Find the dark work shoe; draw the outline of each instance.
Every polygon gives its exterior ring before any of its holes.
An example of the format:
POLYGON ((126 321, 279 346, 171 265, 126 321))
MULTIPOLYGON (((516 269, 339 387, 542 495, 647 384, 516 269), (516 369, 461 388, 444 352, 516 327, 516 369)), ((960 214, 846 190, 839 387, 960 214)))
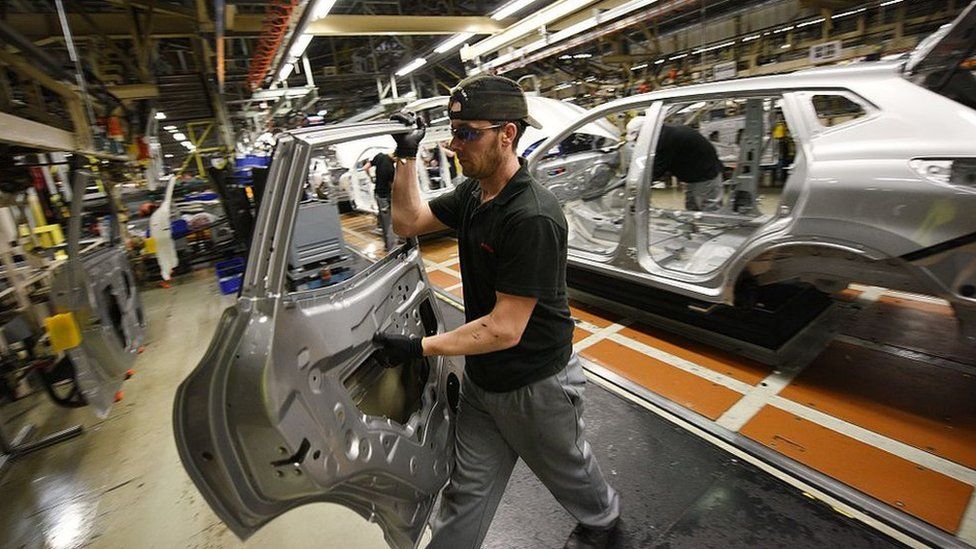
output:
POLYGON ((564 545, 564 549, 600 549, 609 548, 613 542, 620 527, 620 520, 619 518, 611 524, 605 527, 590 527, 579 522, 564 545))

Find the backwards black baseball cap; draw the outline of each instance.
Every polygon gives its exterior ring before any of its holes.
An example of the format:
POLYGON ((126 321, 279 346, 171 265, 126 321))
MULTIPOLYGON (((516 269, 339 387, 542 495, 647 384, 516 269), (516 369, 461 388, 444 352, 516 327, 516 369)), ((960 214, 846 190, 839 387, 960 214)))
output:
POLYGON ((522 121, 535 128, 541 129, 542 125, 529 115, 525 95, 522 89, 515 81, 501 76, 479 75, 465 78, 452 89, 448 106, 449 119, 457 120, 522 121))

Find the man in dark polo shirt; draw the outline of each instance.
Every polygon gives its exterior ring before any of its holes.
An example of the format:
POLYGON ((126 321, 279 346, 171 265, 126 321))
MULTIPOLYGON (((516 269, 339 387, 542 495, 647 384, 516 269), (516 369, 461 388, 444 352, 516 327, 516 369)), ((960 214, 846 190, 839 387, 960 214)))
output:
POLYGON ((722 206, 722 165, 713 144, 696 130, 687 126, 664 124, 660 133, 656 147, 653 172, 655 179, 659 179, 666 173, 670 173, 686 184, 685 198, 687 210, 711 212, 720 210, 722 206))
MULTIPOLYGON (((618 528, 619 496, 607 483, 583 435, 582 400, 585 378, 571 347, 573 327, 566 295, 567 223, 555 196, 532 179, 514 149, 527 124, 539 127, 529 116, 523 92, 513 80, 492 76, 476 76, 462 81, 453 89, 448 107, 453 137, 450 144, 467 179, 450 193, 425 203, 420 199, 414 160, 424 129, 418 121, 413 132, 397 136, 397 168, 393 186, 392 207, 394 232, 405 237, 450 227, 457 230, 467 324, 447 333, 426 337, 379 334, 373 339, 392 356, 403 360, 424 355, 466 355, 466 365, 456 426, 455 466, 437 517, 432 521, 433 535, 429 548, 480 548, 517 459, 521 458, 578 522, 565 546, 571 548, 607 547, 618 528)), ((396 119, 413 124, 403 114, 396 119)))
POLYGON ((363 166, 367 174, 370 167, 375 167, 374 190, 374 195, 377 205, 377 222, 380 227, 386 251, 392 250, 396 243, 396 235, 392 229, 391 222, 391 186, 394 176, 395 170, 392 158, 385 152, 379 152, 363 166))

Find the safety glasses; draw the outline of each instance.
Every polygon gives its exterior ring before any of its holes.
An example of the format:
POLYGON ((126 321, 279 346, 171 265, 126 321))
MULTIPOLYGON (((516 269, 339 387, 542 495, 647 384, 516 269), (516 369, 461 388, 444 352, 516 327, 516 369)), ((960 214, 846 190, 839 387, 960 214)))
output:
POLYGON ((453 137, 462 141, 469 142, 477 141, 485 131, 502 127, 506 124, 504 123, 500 124, 497 124, 483 128, 474 128, 467 126, 452 127, 450 130, 453 137))

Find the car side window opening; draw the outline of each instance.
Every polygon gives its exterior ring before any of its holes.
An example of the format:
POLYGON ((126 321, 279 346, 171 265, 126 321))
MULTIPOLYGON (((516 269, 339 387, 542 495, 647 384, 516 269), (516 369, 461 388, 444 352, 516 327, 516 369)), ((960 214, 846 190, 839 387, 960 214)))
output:
POLYGON ((596 124, 603 130, 598 133, 578 130, 547 151, 535 170, 535 175, 540 182, 556 195, 563 207, 569 227, 568 245, 571 253, 583 253, 611 257, 619 245, 625 216, 626 194, 625 184, 628 166, 633 155, 634 139, 628 139, 627 125, 634 120, 642 121, 642 110, 628 109, 613 113, 586 126, 592 129, 596 124))
POLYGON ((658 265, 667 269, 690 274, 706 274, 721 268, 756 231, 775 217, 796 156, 796 145, 783 111, 784 107, 780 95, 749 97, 725 97, 692 102, 680 102, 664 105, 662 120, 656 126, 657 135, 648 202, 648 255, 658 265))
POLYGON ((818 94, 811 97, 811 102, 816 113, 817 119, 824 128, 837 126, 860 118, 868 114, 863 106, 843 95, 824 95, 818 94))

